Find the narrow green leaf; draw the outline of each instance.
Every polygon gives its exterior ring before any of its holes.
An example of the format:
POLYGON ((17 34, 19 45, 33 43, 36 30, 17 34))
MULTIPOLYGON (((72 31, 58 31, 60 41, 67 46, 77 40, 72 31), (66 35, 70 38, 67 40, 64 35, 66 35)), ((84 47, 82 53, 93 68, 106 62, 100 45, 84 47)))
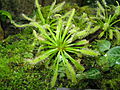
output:
POLYGON ((64 51, 65 54, 75 66, 78 70, 83 71, 86 69, 81 65, 74 59, 68 54, 64 51))
POLYGON ((56 58, 57 63, 55 69, 55 71, 53 77, 51 81, 51 86, 54 87, 55 85, 56 79, 57 81, 58 71, 58 67, 60 59, 60 52, 59 52, 56 58))
POLYGON ((34 25, 28 24, 24 24, 20 25, 15 23, 16 22, 12 21, 10 22, 17 27, 23 27, 32 26, 34 25))
MULTIPOLYGON (((76 37, 78 37, 81 39, 84 37, 86 37, 88 33, 86 30, 84 30, 76 33, 76 37)), ((76 39, 77 39, 78 38, 76 38, 76 39)))
POLYGON ((58 71, 58 62, 55 68, 55 71, 51 82, 51 86, 54 87, 55 85, 56 79, 57 81, 58 71))
POLYGON ((114 30, 116 39, 117 39, 117 44, 120 45, 120 31, 116 30, 114 30))
POLYGON ((46 49, 50 48, 48 49, 53 49, 55 47, 53 46, 40 46, 38 50, 38 52, 42 51, 42 50, 46 49))
POLYGON ((93 56, 98 56, 99 54, 99 53, 89 49, 82 49, 79 51, 83 54, 93 56))
POLYGON ((73 68, 66 58, 65 57, 63 53, 62 52, 62 57, 65 63, 65 65, 69 71, 71 75, 71 78, 72 82, 76 82, 76 74, 73 68))
POLYGON ((90 30, 89 33, 92 34, 96 32, 98 29, 99 31, 100 26, 96 26, 90 30))
POLYGON ((107 7, 106 1, 104 0, 102 0, 104 6, 107 7))
POLYGON ((42 60, 46 59, 48 57, 52 54, 55 54, 57 51, 57 49, 51 49, 46 51, 45 50, 44 54, 41 55, 33 60, 28 61, 29 63, 34 64, 35 64, 41 61, 42 60))
POLYGON ((105 10, 102 5, 101 5, 99 1, 97 1, 97 4, 99 8, 102 12, 105 16, 105 10))
POLYGON ((7 16, 10 20, 11 22, 12 20, 12 16, 9 12, 2 10, 0 10, 0 14, 7 16))
POLYGON ((49 41, 45 40, 46 41, 40 41, 40 43, 50 45, 55 47, 55 44, 49 41))
POLYGON ((112 26, 118 22, 120 22, 120 19, 117 20, 110 24, 110 26, 112 26))
POLYGON ((51 6, 50 9, 50 11, 53 10, 54 6, 55 8, 56 0, 54 0, 54 1, 51 6))
POLYGON ((56 45, 56 42, 52 39, 51 39, 45 30, 41 25, 36 22, 31 22, 31 26, 32 25, 38 28, 39 28, 39 29, 45 38, 46 39, 50 40, 52 42, 56 45))
POLYGON ((63 41, 65 37, 68 32, 69 27, 71 23, 71 21, 73 18, 75 11, 75 9, 73 9, 71 14, 69 18, 65 29, 63 33, 62 39, 63 41))
POLYGON ((60 40, 61 33, 62 29, 62 20, 63 19, 59 18, 57 27, 56 36, 56 40, 60 40))
POLYGON ((33 30, 33 34, 35 37, 35 38, 39 39, 38 38, 37 34, 35 30, 33 30))
POLYGON ((64 14, 66 15, 61 16, 62 19, 66 18, 67 16, 68 18, 71 13, 71 11, 68 12, 64 14))
POLYGON ((66 47, 65 50, 69 52, 72 52, 77 54, 79 51, 80 50, 70 47, 66 47))
POLYGON ((54 1, 51 6, 50 9, 49 13, 48 14, 46 22, 48 23, 51 15, 56 3, 56 0, 54 0, 54 1))
POLYGON ((35 2, 38 12, 39 17, 41 20, 43 24, 45 24, 45 20, 41 12, 41 10, 38 0, 35 0, 35 2))
POLYGON ((102 31, 98 37, 99 38, 103 37, 103 36, 105 32, 106 31, 102 31))
POLYGON ((86 40, 82 40, 75 43, 69 45, 71 46, 76 45, 84 45, 90 42, 86 40))
POLYGON ((22 14, 23 17, 29 21, 34 21, 34 20, 28 17, 24 14, 22 14))
POLYGON ((55 13, 60 11, 65 3, 66 2, 63 2, 58 5, 57 6, 57 7, 52 10, 52 13, 55 13))
POLYGON ((103 29, 105 32, 110 26, 109 22, 105 23, 104 22, 103 29))
POLYGON ((66 69, 65 68, 65 72, 68 79, 71 79, 71 75, 69 71, 66 69))
POLYGON ((38 28, 41 33, 45 35, 46 35, 46 31, 45 30, 42 26, 43 25, 41 25, 37 22, 31 22, 30 25, 31 25, 38 28))
POLYGON ((56 40, 55 34, 53 32, 50 28, 51 27, 47 26, 46 27, 49 31, 52 36, 53 39, 56 40))
POLYGON ((120 15, 120 6, 118 2, 119 1, 116 1, 117 5, 118 5, 115 10, 115 15, 118 16, 120 15))
POLYGON ((64 42, 64 43, 68 42, 66 43, 71 43, 73 38, 72 33, 69 33, 65 39, 64 42))
POLYGON ((91 29, 92 23, 90 23, 92 22, 88 23, 87 28, 86 26, 85 30, 88 31, 91 29))
POLYGON ((111 28, 109 31, 109 39, 113 39, 113 30, 111 28))

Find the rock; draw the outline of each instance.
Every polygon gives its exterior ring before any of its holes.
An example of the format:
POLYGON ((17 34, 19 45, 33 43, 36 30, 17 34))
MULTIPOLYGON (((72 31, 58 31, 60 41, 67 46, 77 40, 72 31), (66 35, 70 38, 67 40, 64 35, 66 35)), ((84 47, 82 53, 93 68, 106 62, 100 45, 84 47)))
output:
POLYGON ((31 13, 33 13, 34 6, 35 0, 0 0, 0 5, 1 3, 0 9, 5 10, 11 12, 14 16, 18 16, 23 13, 28 14, 26 15, 31 15, 31 13))
MULTIPOLYGON (((18 17, 23 13, 27 15, 31 15, 33 12, 35 8, 35 0, 0 0, 0 9, 8 11, 11 13, 12 13, 13 16, 18 16, 18 17)), ((53 1, 54 0, 39 0, 40 5, 45 6, 46 5, 50 5, 53 1)))

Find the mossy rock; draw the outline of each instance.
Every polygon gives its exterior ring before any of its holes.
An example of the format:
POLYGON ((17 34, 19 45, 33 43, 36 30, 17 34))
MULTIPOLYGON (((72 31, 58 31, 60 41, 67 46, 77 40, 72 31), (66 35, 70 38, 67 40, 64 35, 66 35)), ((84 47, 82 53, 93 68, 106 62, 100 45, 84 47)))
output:
POLYGON ((24 13, 28 15, 29 15, 33 12, 34 6, 34 1, 36 0, 0 0, 1 6, 0 8, 3 10, 5 10, 11 12, 13 15, 18 16, 22 13, 24 13))

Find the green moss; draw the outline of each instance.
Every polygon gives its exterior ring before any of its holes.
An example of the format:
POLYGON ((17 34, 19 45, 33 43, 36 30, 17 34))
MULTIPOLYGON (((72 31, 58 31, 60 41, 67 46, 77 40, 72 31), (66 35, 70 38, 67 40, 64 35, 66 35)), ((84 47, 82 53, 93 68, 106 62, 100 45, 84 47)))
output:
MULTIPOLYGON (((106 52, 106 50, 110 50, 108 49, 109 45, 107 45, 107 49, 101 50, 100 54, 97 58, 93 57, 85 56, 80 54, 78 58, 77 55, 72 55, 73 58, 74 56, 76 60, 84 66, 86 70, 82 73, 75 70, 76 74, 80 74, 81 78, 77 80, 77 83, 73 83, 68 79, 66 77, 64 72, 65 68, 60 68, 58 77, 59 77, 54 88, 50 87, 51 76, 53 76, 53 73, 52 73, 55 68, 56 67, 47 67, 52 63, 48 63, 44 64, 45 61, 39 63, 35 65, 29 64, 25 62, 24 61, 28 59, 32 59, 34 58, 39 46, 40 46, 38 41, 36 44, 36 42, 33 35, 32 35, 34 28, 30 27, 26 28, 18 34, 10 36, 6 39, 2 41, 0 41, 0 90, 9 89, 13 90, 15 89, 22 90, 26 89, 33 90, 37 88, 37 89, 44 90, 55 90, 56 88, 60 88, 64 87, 69 88, 91 89, 95 89, 114 90, 118 90, 120 89, 119 85, 120 79, 119 71, 120 73, 120 65, 118 64, 112 65, 114 66, 109 67, 107 59, 101 58, 106 52), (95 70, 90 69, 95 67, 95 70), (101 52, 103 51, 104 51, 102 54, 101 52), (97 71, 97 75, 95 75, 96 73, 97 71), (101 76, 98 75, 101 74, 101 76)), ((79 18, 79 14, 80 15, 84 12, 86 12, 90 17, 91 13, 93 14, 95 13, 91 11, 93 10, 87 6, 81 7, 81 8, 76 5, 71 5, 69 4, 63 8, 65 9, 61 11, 60 14, 62 13, 62 14, 73 8, 73 7, 77 9, 77 11, 75 15, 75 19, 79 21, 83 20, 79 18)), ((49 12, 48 8, 50 7, 48 6, 42 8, 43 16, 44 14, 45 18, 47 17, 46 13, 49 12)), ((88 46, 92 49, 98 50, 98 48, 95 44, 97 43, 93 41, 94 44, 88 44, 87 48, 88 46)), ((78 23, 76 24, 81 27, 84 25, 78 23)), ((63 67, 63 63, 58 66, 63 67)), ((39 56, 39 52, 38 54, 35 56, 39 56)), ((110 48, 114 47, 112 46, 112 44, 110 48)), ((105 44, 104 41, 103 44, 105 44)), ((51 60, 54 61, 54 59, 51 60)))

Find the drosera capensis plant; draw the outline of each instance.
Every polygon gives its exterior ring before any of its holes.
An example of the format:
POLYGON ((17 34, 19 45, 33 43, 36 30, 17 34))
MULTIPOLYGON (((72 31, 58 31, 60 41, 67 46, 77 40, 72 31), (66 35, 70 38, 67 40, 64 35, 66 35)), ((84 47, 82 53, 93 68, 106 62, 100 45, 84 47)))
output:
POLYGON ((70 53, 75 54, 81 53, 83 54, 95 56, 99 55, 98 53, 93 51, 94 50, 86 49, 83 47, 85 46, 77 47, 77 45, 84 45, 88 43, 88 41, 84 39, 85 40, 81 40, 77 42, 73 42, 77 39, 74 39, 74 41, 72 41, 72 37, 71 37, 73 33, 70 33, 69 30, 72 23, 73 16, 75 12, 75 9, 72 9, 74 10, 68 12, 69 14, 67 15, 71 14, 67 21, 66 25, 62 25, 64 24, 61 22, 65 21, 63 19, 64 16, 59 18, 58 19, 57 29, 55 31, 50 28, 48 27, 50 26, 46 26, 46 29, 49 30, 49 35, 47 34, 48 32, 44 29, 42 27, 42 31, 40 32, 44 31, 41 35, 41 37, 39 37, 39 36, 35 30, 33 31, 34 35, 39 41, 41 44, 40 48, 38 49, 43 53, 37 57, 33 60, 29 61, 31 63, 37 63, 48 58, 49 62, 53 62, 52 61, 50 61, 54 58, 54 62, 53 64, 55 68, 53 77, 51 83, 52 86, 54 86, 58 75, 59 65, 59 63, 63 63, 63 66, 61 66, 66 68, 66 72, 67 76, 69 76, 68 78, 72 80, 74 82, 78 81, 76 79, 76 75, 75 71, 70 63, 70 62, 74 64, 77 70, 78 69, 80 71, 84 71, 85 68, 81 65, 72 57, 70 53), (42 36, 42 40, 41 38, 42 36), (51 58, 51 60, 49 59, 51 58))
MULTIPOLYGON (((98 56, 99 54, 99 53, 90 49, 84 47, 84 45, 89 43, 90 42, 85 39, 80 38, 76 38, 79 37, 83 36, 82 31, 77 34, 77 31, 75 35, 74 32, 76 30, 76 26, 72 23, 74 14, 75 14, 75 9, 73 9, 65 14, 64 15, 56 14, 53 16, 57 16, 55 22, 51 22, 55 25, 54 27, 56 28, 51 27, 51 26, 50 22, 45 23, 46 19, 44 19, 40 10, 40 5, 38 4, 38 0, 35 0, 39 15, 38 13, 39 18, 40 16, 41 21, 36 21, 33 17, 33 19, 28 17, 25 15, 23 15, 24 17, 25 18, 31 22, 28 24, 19 25, 17 24, 12 20, 11 21, 15 26, 20 27, 32 26, 37 28, 37 30, 33 30, 33 33, 35 37, 37 42, 41 44, 40 45, 37 56, 32 60, 25 60, 29 63, 34 64, 41 62, 40 61, 46 60, 51 64, 49 65, 54 67, 53 69, 54 73, 51 82, 51 86, 54 87, 56 81, 59 74, 58 72, 61 67, 59 67, 60 63, 65 69, 65 72, 67 77, 73 81, 71 82, 77 82, 76 78, 76 74, 75 70, 77 70, 82 72, 86 69, 77 61, 76 61, 72 55, 82 54, 93 56, 98 56), (73 65, 77 68, 75 69, 73 69, 75 68, 71 65, 73 65), (74 36, 77 35, 77 36, 75 39, 74 36)), ((61 4, 60 4, 52 11, 59 11, 59 7, 61 7, 61 4)), ((54 7, 55 6, 55 2, 53 2, 53 3, 50 8, 50 9, 54 7)), ((97 30, 98 28, 99 27, 95 27, 94 30, 97 30)), ((86 28, 90 29, 91 25, 86 28)), ((53 14, 55 13, 51 13, 49 14, 53 14)), ((55 18, 50 18, 53 19, 55 18)))
POLYGON ((111 9, 112 11, 112 7, 107 5, 106 1, 104 0, 102 0, 102 4, 98 1, 97 0, 98 9, 97 7, 97 12, 96 17, 92 20, 96 19, 95 20, 96 25, 99 25, 100 26, 100 30, 101 30, 103 31, 99 34, 98 38, 106 37, 104 38, 112 40, 115 38, 116 38, 116 44, 118 44, 119 46, 120 42, 120 35, 119 37, 120 31, 119 33, 120 28, 114 25, 116 24, 116 23, 120 21, 120 19, 117 18, 120 16, 120 6, 118 2, 117 1, 115 2, 119 5, 115 6, 114 11, 113 10, 111 14, 110 11, 111 9))

